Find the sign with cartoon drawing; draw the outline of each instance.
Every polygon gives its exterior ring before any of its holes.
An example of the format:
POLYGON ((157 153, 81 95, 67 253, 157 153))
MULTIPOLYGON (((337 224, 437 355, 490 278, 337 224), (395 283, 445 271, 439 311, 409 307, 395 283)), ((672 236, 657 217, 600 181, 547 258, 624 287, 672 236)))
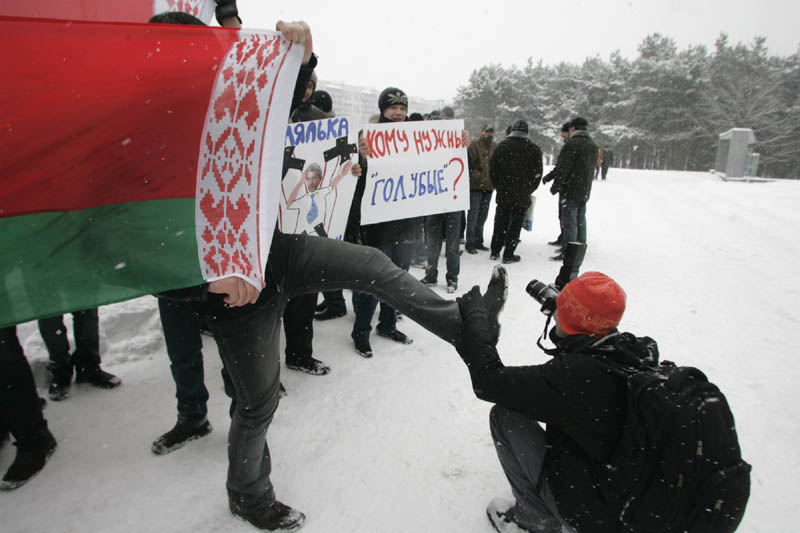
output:
POLYGON ((289 124, 286 133, 279 216, 279 228, 284 233, 304 233, 342 240, 344 234, 357 179, 351 172, 353 165, 357 163, 357 147, 355 134, 351 134, 349 122, 346 117, 333 118, 289 124))
POLYGON ((371 124, 365 127, 364 133, 369 149, 368 171, 366 177, 366 185, 361 205, 361 221, 362 225, 425 215, 465 210, 469 208, 469 180, 467 164, 467 153, 462 141, 464 127, 463 120, 429 121, 371 124))

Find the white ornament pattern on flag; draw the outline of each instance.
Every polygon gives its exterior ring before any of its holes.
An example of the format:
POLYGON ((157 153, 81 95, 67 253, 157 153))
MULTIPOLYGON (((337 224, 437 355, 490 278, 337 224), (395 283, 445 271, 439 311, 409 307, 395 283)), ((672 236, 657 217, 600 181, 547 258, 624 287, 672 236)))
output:
POLYGON ((263 279, 263 266, 261 262, 259 246, 259 201, 270 201, 259 197, 259 184, 262 148, 272 94, 282 61, 288 49, 287 42, 275 36, 248 34, 234 44, 221 64, 207 114, 198 166, 198 178, 196 200, 196 225, 199 259, 204 279, 211 280, 235 274, 260 283, 263 279))

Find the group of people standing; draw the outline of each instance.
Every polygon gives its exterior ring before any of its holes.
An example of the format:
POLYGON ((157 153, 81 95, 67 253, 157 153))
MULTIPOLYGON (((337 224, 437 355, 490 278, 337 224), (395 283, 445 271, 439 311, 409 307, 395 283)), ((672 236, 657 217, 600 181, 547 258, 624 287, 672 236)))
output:
MULTIPOLYGON (((499 143, 494 142, 495 128, 488 124, 483 126, 479 138, 469 147, 470 185, 470 209, 467 222, 466 252, 473 255, 481 251, 489 251, 492 260, 502 259, 502 263, 516 263, 522 258, 514 252, 520 241, 520 235, 528 210, 532 208, 532 195, 541 183, 553 182, 549 192, 559 197, 559 217, 561 233, 551 244, 557 246, 557 254, 550 259, 557 261, 563 261, 566 243, 573 242, 586 243, 586 205, 589 199, 595 167, 600 151, 587 131, 588 121, 579 116, 561 126, 561 136, 564 143, 553 170, 543 177, 542 150, 529 139, 529 124, 524 120, 518 120, 508 127, 506 138, 499 143), (490 247, 484 246, 483 233, 494 189, 497 193, 494 224, 490 247)), ((610 164, 610 156, 606 164, 610 164)))

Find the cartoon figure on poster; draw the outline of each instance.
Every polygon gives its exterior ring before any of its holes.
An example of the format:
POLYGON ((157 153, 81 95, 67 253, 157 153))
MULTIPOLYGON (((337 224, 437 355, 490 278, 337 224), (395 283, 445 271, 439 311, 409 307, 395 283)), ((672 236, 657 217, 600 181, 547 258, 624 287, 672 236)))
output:
POLYGON ((352 174, 353 157, 357 152, 357 144, 349 139, 349 123, 345 117, 318 121, 290 124, 287 130, 279 221, 281 231, 285 233, 304 233, 342 240, 357 180, 352 174))

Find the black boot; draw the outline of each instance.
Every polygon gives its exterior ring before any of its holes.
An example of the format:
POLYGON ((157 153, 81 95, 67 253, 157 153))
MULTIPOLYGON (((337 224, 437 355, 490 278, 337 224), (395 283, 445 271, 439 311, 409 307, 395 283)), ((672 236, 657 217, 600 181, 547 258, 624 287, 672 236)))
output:
POLYGON ((151 450, 154 454, 163 455, 179 449, 188 443, 209 434, 212 430, 210 423, 206 418, 199 422, 191 422, 179 420, 171 430, 162 435, 153 442, 151 446, 151 450))
POLYGON ((271 504, 264 503, 251 507, 247 507, 232 500, 229 503, 230 510, 236 516, 248 522, 259 529, 275 532, 288 532, 295 531, 301 528, 304 522, 305 518, 304 514, 276 500, 271 504))
POLYGON ((69 397, 72 378, 72 368, 70 367, 68 371, 61 371, 53 373, 51 381, 48 390, 48 395, 50 400, 57 401, 63 400, 69 397))
POLYGON ((287 358, 286 365, 290 369, 302 371, 312 375, 325 375, 331 372, 331 368, 327 364, 313 357, 310 356, 306 358, 287 358))
POLYGON ((362 336, 354 339, 354 345, 356 352, 363 357, 367 358, 371 358, 373 355, 368 335, 366 336, 362 336))
POLYGON ((58 444, 50 432, 46 428, 39 436, 28 442, 16 442, 17 450, 15 460, 11 465, 0 483, 0 490, 13 490, 24 484, 34 477, 44 466, 58 444))
POLYGON ((114 375, 104 371, 99 366, 80 369, 76 372, 76 377, 75 381, 77 384, 86 383, 95 387, 106 389, 115 388, 121 384, 121 379, 114 375))

